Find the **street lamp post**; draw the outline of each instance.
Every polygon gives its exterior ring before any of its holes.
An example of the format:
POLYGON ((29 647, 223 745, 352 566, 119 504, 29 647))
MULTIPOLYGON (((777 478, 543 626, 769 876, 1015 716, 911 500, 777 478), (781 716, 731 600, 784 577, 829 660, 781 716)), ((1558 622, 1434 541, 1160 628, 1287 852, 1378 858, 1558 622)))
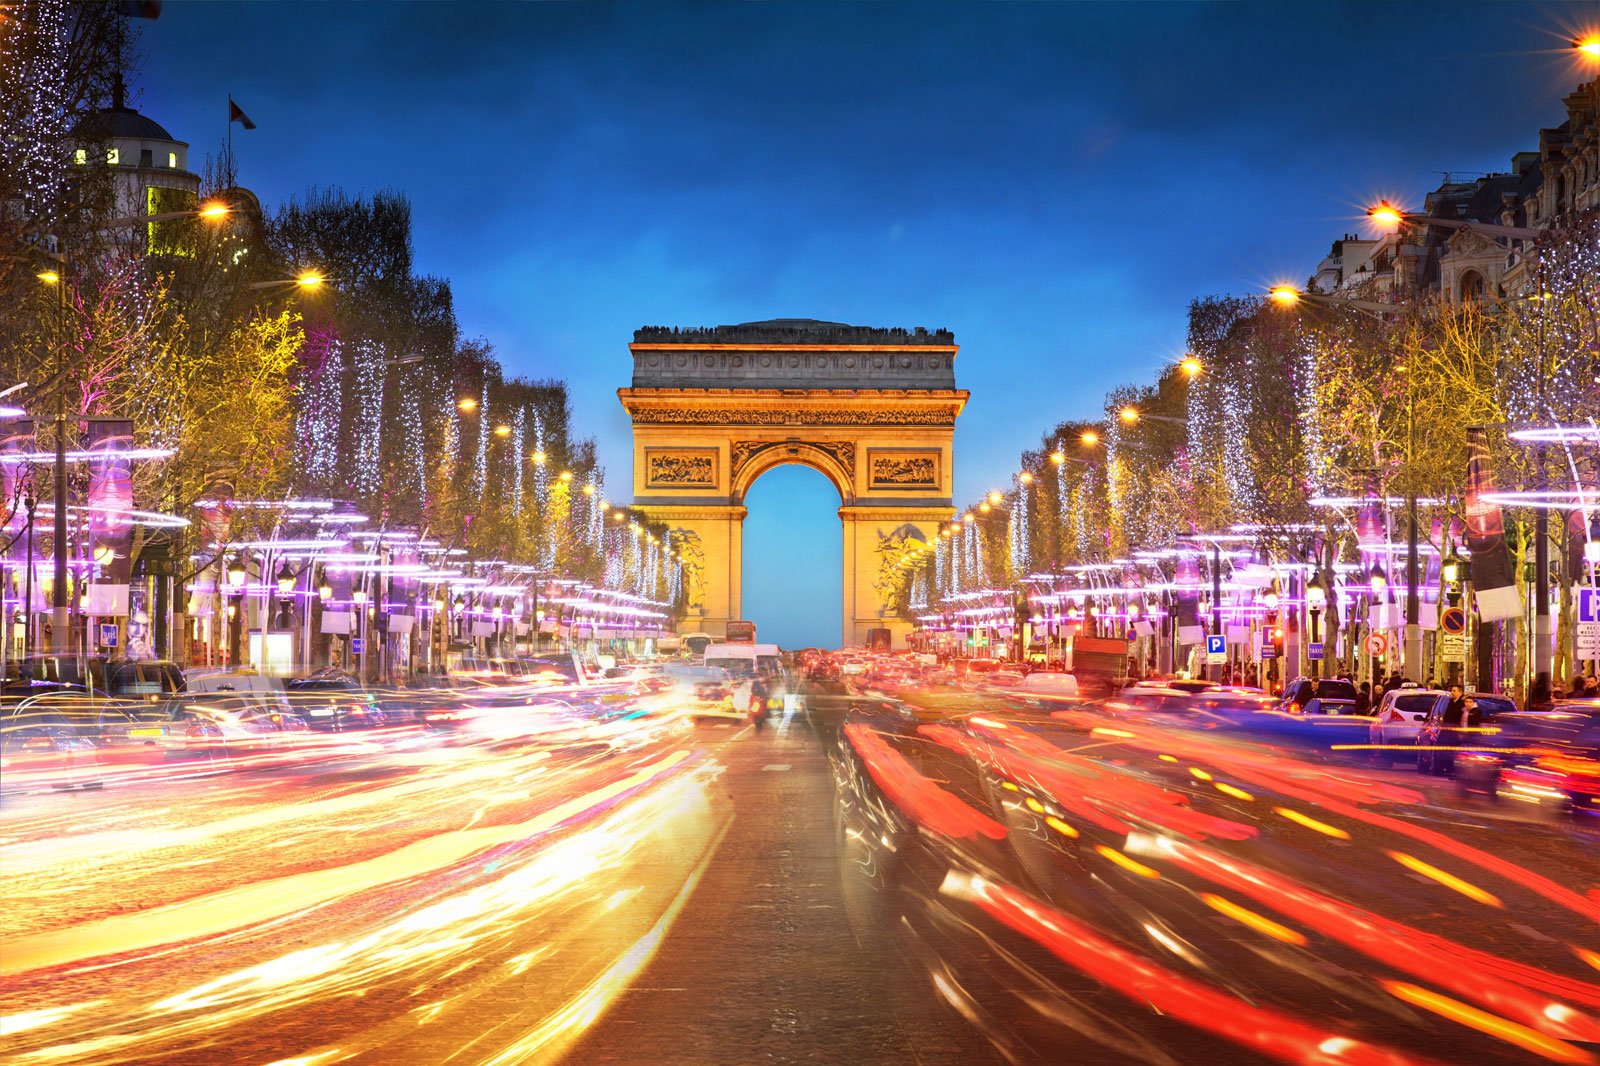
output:
MULTIPOLYGON (((1220 542, 1212 541, 1212 600, 1213 634, 1224 635, 1222 620, 1221 574, 1221 559, 1220 542)), ((1224 680, 1223 676, 1224 664, 1212 664, 1212 680, 1220 682, 1224 680)))
MULTIPOLYGON (((1305 598, 1310 622, 1310 643, 1314 645, 1321 643, 1320 620, 1323 609, 1327 601, 1326 590, 1321 581, 1320 576, 1314 574, 1305 586, 1305 598)), ((1314 657, 1310 662, 1311 675, 1314 681, 1320 675, 1320 659, 1314 657)))
MULTIPOLYGON (((1387 574, 1380 564, 1374 563, 1369 576, 1369 586, 1371 593, 1368 630, 1370 635, 1377 628, 1373 624, 1373 618, 1382 619, 1385 613, 1382 609, 1385 605, 1384 597, 1388 584, 1387 574)), ((1375 652, 1371 654, 1370 671, 1375 689, 1380 681, 1380 655, 1375 652)))

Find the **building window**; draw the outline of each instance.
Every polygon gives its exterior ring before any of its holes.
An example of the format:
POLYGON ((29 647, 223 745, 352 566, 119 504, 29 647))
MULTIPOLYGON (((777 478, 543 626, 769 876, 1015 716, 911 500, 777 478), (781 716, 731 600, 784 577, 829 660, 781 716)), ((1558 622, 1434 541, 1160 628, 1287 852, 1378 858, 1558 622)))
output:
POLYGON ((118 165, 120 161, 120 156, 119 149, 115 147, 107 148, 106 160, 109 165, 118 165))
POLYGON ((84 165, 87 161, 87 153, 85 149, 80 148, 75 150, 74 155, 74 160, 77 165, 84 165))
POLYGON ((178 166, 178 160, 175 152, 168 152, 167 162, 168 168, 176 169, 178 166))
POLYGON ((153 167, 153 150, 149 149, 142 149, 140 156, 140 167, 153 167))

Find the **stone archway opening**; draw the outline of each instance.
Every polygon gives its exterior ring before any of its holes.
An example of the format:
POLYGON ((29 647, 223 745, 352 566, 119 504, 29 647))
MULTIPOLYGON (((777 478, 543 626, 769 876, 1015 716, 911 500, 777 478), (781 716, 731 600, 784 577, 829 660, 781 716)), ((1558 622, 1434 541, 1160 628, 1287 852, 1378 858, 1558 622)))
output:
POLYGON ((745 619, 756 623, 760 639, 789 647, 836 647, 841 643, 842 585, 843 567, 841 525, 836 513, 842 502, 837 488, 827 476, 804 462, 772 464, 750 486, 743 500, 748 511, 743 530, 742 609, 745 619))
POLYGON ((745 495, 764 472, 796 462, 822 472, 840 493, 842 642, 863 645, 876 630, 902 641, 912 624, 896 610, 896 561, 927 530, 936 530, 953 515, 953 429, 969 393, 955 388, 954 361, 958 348, 949 332, 861 327, 802 319, 782 319, 705 329, 647 328, 634 333, 632 386, 617 393, 634 424, 634 505, 696 545, 700 566, 686 575, 691 609, 682 631, 724 634, 727 622, 742 617, 745 495))

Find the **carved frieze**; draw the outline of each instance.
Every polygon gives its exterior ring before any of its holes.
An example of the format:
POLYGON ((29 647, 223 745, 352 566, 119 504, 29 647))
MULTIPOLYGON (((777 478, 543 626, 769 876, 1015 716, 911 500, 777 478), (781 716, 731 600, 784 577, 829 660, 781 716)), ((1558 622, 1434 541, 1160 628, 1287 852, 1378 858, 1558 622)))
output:
POLYGON ((826 453, 836 460, 853 481, 855 470, 855 444, 851 441, 830 441, 793 440, 789 441, 736 441, 731 444, 731 457, 732 477, 737 480, 741 471, 756 457, 774 450, 795 449, 802 447, 818 449, 826 453))
POLYGON ((645 457, 646 467, 646 488, 717 488, 717 451, 713 449, 647 449, 645 457))
POLYGON ((870 453, 868 462, 869 488, 878 490, 937 489, 941 487, 940 466, 940 452, 936 450, 874 450, 870 453))

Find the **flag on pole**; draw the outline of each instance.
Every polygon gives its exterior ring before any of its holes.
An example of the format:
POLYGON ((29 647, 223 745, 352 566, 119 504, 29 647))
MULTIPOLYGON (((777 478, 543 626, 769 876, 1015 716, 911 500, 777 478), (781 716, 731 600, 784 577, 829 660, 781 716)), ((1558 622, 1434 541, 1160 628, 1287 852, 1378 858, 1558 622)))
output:
POLYGON ((229 96, 229 123, 240 122, 246 130, 254 130, 257 126, 229 96))

